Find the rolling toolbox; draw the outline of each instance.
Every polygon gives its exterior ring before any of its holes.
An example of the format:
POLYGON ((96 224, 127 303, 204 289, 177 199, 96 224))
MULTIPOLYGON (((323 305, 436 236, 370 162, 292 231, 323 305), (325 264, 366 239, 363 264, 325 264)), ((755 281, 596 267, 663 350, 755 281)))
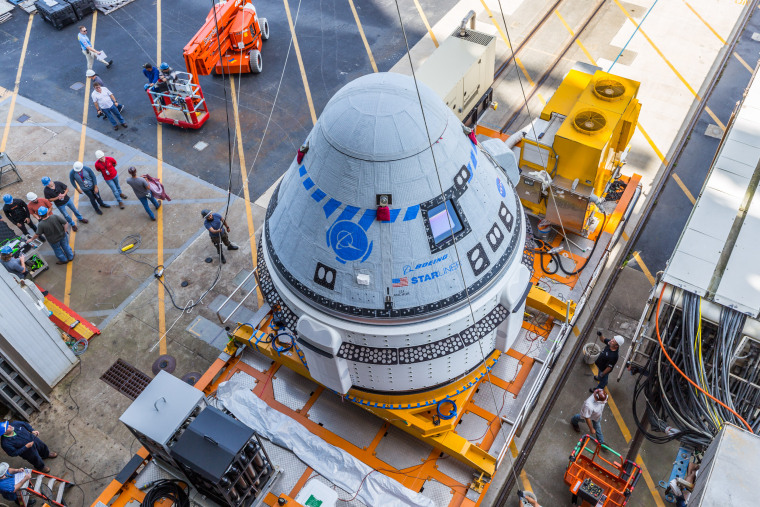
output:
POLYGON ((86 16, 92 13, 95 9, 95 5, 94 0, 65 0, 65 2, 71 5, 78 19, 81 20, 86 16))
POLYGON ((63 0, 36 0, 35 5, 42 18, 60 31, 65 26, 77 22, 78 19, 73 7, 63 0))

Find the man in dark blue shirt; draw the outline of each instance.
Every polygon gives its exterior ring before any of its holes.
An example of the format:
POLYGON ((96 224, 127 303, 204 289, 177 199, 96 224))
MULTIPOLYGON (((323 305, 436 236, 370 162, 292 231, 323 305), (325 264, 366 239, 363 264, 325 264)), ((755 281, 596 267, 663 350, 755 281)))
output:
POLYGON ((57 453, 50 452, 46 444, 39 439, 39 432, 35 430, 28 423, 21 421, 3 421, 0 425, 0 430, 2 434, 0 441, 3 450, 11 457, 19 456, 32 464, 35 470, 47 473, 50 471, 50 467, 46 466, 43 460, 57 457, 57 453))
POLYGON ((210 210, 205 209, 201 211, 204 221, 204 225, 208 231, 211 240, 220 256, 222 263, 227 263, 221 248, 221 242, 226 245, 228 250, 238 250, 238 246, 230 242, 227 234, 230 230, 229 226, 220 214, 211 212, 210 210))
POLYGON ((602 340, 605 345, 606 345, 595 362, 598 369, 598 373, 593 379, 598 381, 597 387, 589 389, 591 393, 598 389, 604 389, 608 383, 608 377, 618 360, 618 352, 619 348, 624 342, 624 338, 618 334, 611 339, 604 338, 600 331, 596 333, 602 340))
POLYGON ((159 73, 158 69, 154 68, 151 63, 144 64, 143 73, 148 80, 149 84, 155 84, 159 79, 159 73))
MULTIPOLYGON (((16 482, 14 474, 25 472, 23 468, 14 469, 9 467, 8 463, 2 462, 0 465, 0 493, 4 499, 15 502, 20 505, 25 505, 21 502, 17 493, 26 482, 31 478, 31 474, 27 473, 22 480, 16 482)), ((33 499, 27 500, 27 507, 29 507, 34 503, 33 499)))

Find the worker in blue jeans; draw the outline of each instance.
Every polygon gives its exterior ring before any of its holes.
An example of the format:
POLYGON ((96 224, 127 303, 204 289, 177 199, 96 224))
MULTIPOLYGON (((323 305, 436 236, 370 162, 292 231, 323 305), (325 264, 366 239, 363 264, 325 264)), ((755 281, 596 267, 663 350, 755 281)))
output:
POLYGON ((137 198, 142 204, 146 212, 153 221, 157 219, 149 206, 149 200, 155 206, 156 210, 161 207, 161 202, 154 197, 147 182, 144 178, 138 178, 136 169, 134 166, 127 168, 130 176, 126 181, 132 188, 137 198))
POLYGON ((56 215, 52 215, 46 207, 43 206, 38 209, 37 213, 40 218, 37 233, 32 239, 37 239, 40 235, 44 235, 52 248, 58 260, 57 264, 65 264, 73 260, 75 255, 70 246, 68 241, 67 228, 67 224, 63 219, 56 215))
POLYGON ((580 413, 576 414, 572 417, 570 422, 573 428, 577 432, 582 432, 579 423, 583 418, 588 426, 588 434, 595 438, 601 444, 605 443, 600 422, 602 414, 608 398, 607 393, 602 389, 597 389, 585 401, 581 409, 580 413))
POLYGON ((74 232, 78 231, 77 226, 65 208, 69 208, 80 222, 87 224, 89 221, 82 216, 68 195, 68 188, 64 183, 57 181, 53 181, 47 176, 41 179, 43 185, 45 185, 44 192, 44 197, 55 204, 58 209, 71 227, 74 232))

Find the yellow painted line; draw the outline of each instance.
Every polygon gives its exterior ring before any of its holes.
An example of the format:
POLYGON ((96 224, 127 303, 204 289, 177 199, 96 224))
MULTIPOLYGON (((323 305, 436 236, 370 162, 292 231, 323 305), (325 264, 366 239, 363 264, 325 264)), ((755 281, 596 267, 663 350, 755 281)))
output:
POLYGON ((638 122, 637 127, 649 144, 662 163, 667 165, 668 161, 663 154, 658 148, 652 139, 640 123, 638 122))
MULTIPOLYGON (((646 483, 658 507, 665 507, 655 484, 650 475, 642 457, 638 453, 636 462, 640 467, 646 483)), ((617 406, 608 390, 608 399, 607 403, 617 423, 626 443, 630 443, 632 436, 617 406)), ((598 369, 593 363, 590 367, 595 376, 598 374, 598 369)))
POLYGON ((510 444, 510 446, 509 446, 512 457, 515 458, 517 457, 519 453, 517 448, 513 440, 510 444))
POLYGON ((0 143, 0 152, 4 152, 6 147, 9 132, 15 106, 16 98, 18 94, 20 84, 20 80, 23 68, 29 40, 34 14, 34 13, 29 15, 24 41, 21 50, 21 54, 17 70, 16 78, 13 91, 2 139, 0 143))
POLYGON ((672 177, 676 182, 693 205, 696 203, 696 199, 694 197, 677 174, 673 173, 672 177))
POLYGON ((436 48, 440 46, 434 34, 426 16, 418 0, 414 0, 415 5, 426 28, 436 48))
POLYGON ((523 489, 524 490, 528 491, 533 492, 533 490, 524 468, 523 468, 520 473, 520 478, 522 483, 523 489))
POLYGON ((372 67, 374 72, 377 73, 378 69, 368 42, 355 7, 353 0, 348 0, 361 37, 370 61, 372 67))
MULTIPOLYGON (((165 291, 162 283, 158 283, 158 308, 159 330, 160 335, 159 352, 162 355, 167 354, 166 329, 165 302, 165 291)), ((163 265, 163 215, 164 207, 162 206, 156 210, 157 226, 157 265, 163 265)), ((156 7, 157 39, 157 52, 156 61, 161 63, 162 57, 162 0, 156 0, 156 7)), ((157 121, 157 178, 161 180, 163 165, 162 123, 157 121)), ((159 279, 163 280, 163 276, 159 279)))
MULTIPOLYGON (((485 0, 480 0, 482 4, 489 16, 492 22, 499 32, 501 37, 506 44, 510 49, 512 48, 507 36, 499 23, 493 15, 489 7, 486 5, 485 0)), ((529 83, 531 87, 535 87, 535 83, 530 76, 527 70, 520 59, 515 56, 514 61, 519 67, 522 71, 529 83)))
POLYGON ((624 240, 627 241, 630 239, 630 238, 626 232, 624 230, 621 234, 624 240))
POLYGON ((705 110, 708 114, 719 127, 720 127, 724 132, 726 128, 725 126, 710 108, 706 106, 705 110))
POLYGON ((292 18, 288 0, 283 0, 284 5, 289 26, 293 41, 294 48, 296 53, 298 63, 303 82, 307 100, 313 124, 316 124, 317 119, 304 66, 292 18))
POLYGON ((573 335, 574 334, 576 337, 579 336, 581 332, 577 325, 572 328, 573 335))
MULTIPOLYGON (((588 51, 579 39, 575 39, 578 46, 579 46, 591 63, 596 64, 595 60, 588 51)), ((558 10, 553 11, 565 27, 568 32, 574 37, 575 33, 574 32, 565 20, 561 15, 558 10)))
POLYGON ((507 45, 508 48, 512 48, 506 35, 501 26, 494 16, 492 12, 484 0, 480 0, 482 5, 483 6, 492 22, 497 29, 501 36, 503 40, 507 45))
MULTIPOLYGON (((239 113, 236 93, 234 79, 230 78, 230 85, 233 107, 233 112, 237 141, 238 152, 244 196, 244 200, 251 253, 252 265, 255 269, 257 265, 257 253, 255 241, 255 234, 248 181, 247 168, 244 155, 242 132, 239 119, 239 113)), ((263 303, 263 297, 259 287, 257 293, 260 307, 263 303)))
POLYGON ((631 255, 636 261, 642 270, 642 271, 652 286, 654 286, 656 281, 647 267, 644 263, 640 256, 638 250, 631 255))
MULTIPOLYGON (((84 100, 81 126, 80 141, 77 160, 82 161, 84 157, 86 138, 87 121, 89 111, 90 91, 91 79, 85 79, 84 100)), ((73 262, 66 263, 66 269, 63 304, 67 306, 70 306, 71 286, 73 275, 73 262)), ((96 34, 97 20, 97 10, 93 11, 92 24, 90 31, 91 35, 91 42, 94 48, 96 34)), ((75 251, 76 232, 71 230, 69 238, 69 243, 72 251, 75 251)), ((74 207, 78 207, 79 201, 79 194, 74 189, 73 196, 74 207)))
POLYGON ((734 52, 733 55, 750 73, 754 73, 754 69, 741 57, 738 53, 734 52))
POLYGON ((614 0, 620 9, 633 24, 637 27, 639 32, 645 37, 652 47, 659 55, 666 64, 667 64, 680 80, 694 96, 698 100, 702 100, 698 94, 665 56, 644 31, 635 20, 622 5, 619 0, 614 0))
POLYGON ((637 456, 636 462, 640 467, 646 484, 654 500, 657 507, 665 507, 655 482, 653 480, 645 464, 643 459, 639 453, 637 456))
POLYGON ((722 44, 726 45, 726 42, 716 31, 688 2, 684 1, 685 4, 708 29, 720 40, 722 44))

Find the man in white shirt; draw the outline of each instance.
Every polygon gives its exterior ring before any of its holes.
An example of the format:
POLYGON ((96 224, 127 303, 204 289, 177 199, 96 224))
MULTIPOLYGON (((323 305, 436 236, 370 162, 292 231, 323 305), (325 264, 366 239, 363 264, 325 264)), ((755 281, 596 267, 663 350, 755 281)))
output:
POLYGON ((93 46, 88 36, 86 27, 80 26, 79 28, 78 39, 83 53, 87 60, 88 70, 91 70, 95 59, 105 64, 106 68, 110 68, 113 63, 113 60, 106 60, 107 57, 105 52, 96 50, 93 46))
POLYGON ((127 125, 119 110, 119 104, 109 89, 96 83, 91 96, 96 108, 100 114, 101 110, 107 117, 113 126, 114 130, 118 130, 117 119, 121 126, 127 129, 127 125))
POLYGON ((589 430, 589 434, 597 440, 600 444, 604 444, 604 440, 600 423, 602 414, 608 398, 607 393, 602 389, 596 389, 591 396, 586 399, 579 414, 575 414, 571 419, 571 424, 577 433, 581 431, 579 423, 584 418, 589 430))

